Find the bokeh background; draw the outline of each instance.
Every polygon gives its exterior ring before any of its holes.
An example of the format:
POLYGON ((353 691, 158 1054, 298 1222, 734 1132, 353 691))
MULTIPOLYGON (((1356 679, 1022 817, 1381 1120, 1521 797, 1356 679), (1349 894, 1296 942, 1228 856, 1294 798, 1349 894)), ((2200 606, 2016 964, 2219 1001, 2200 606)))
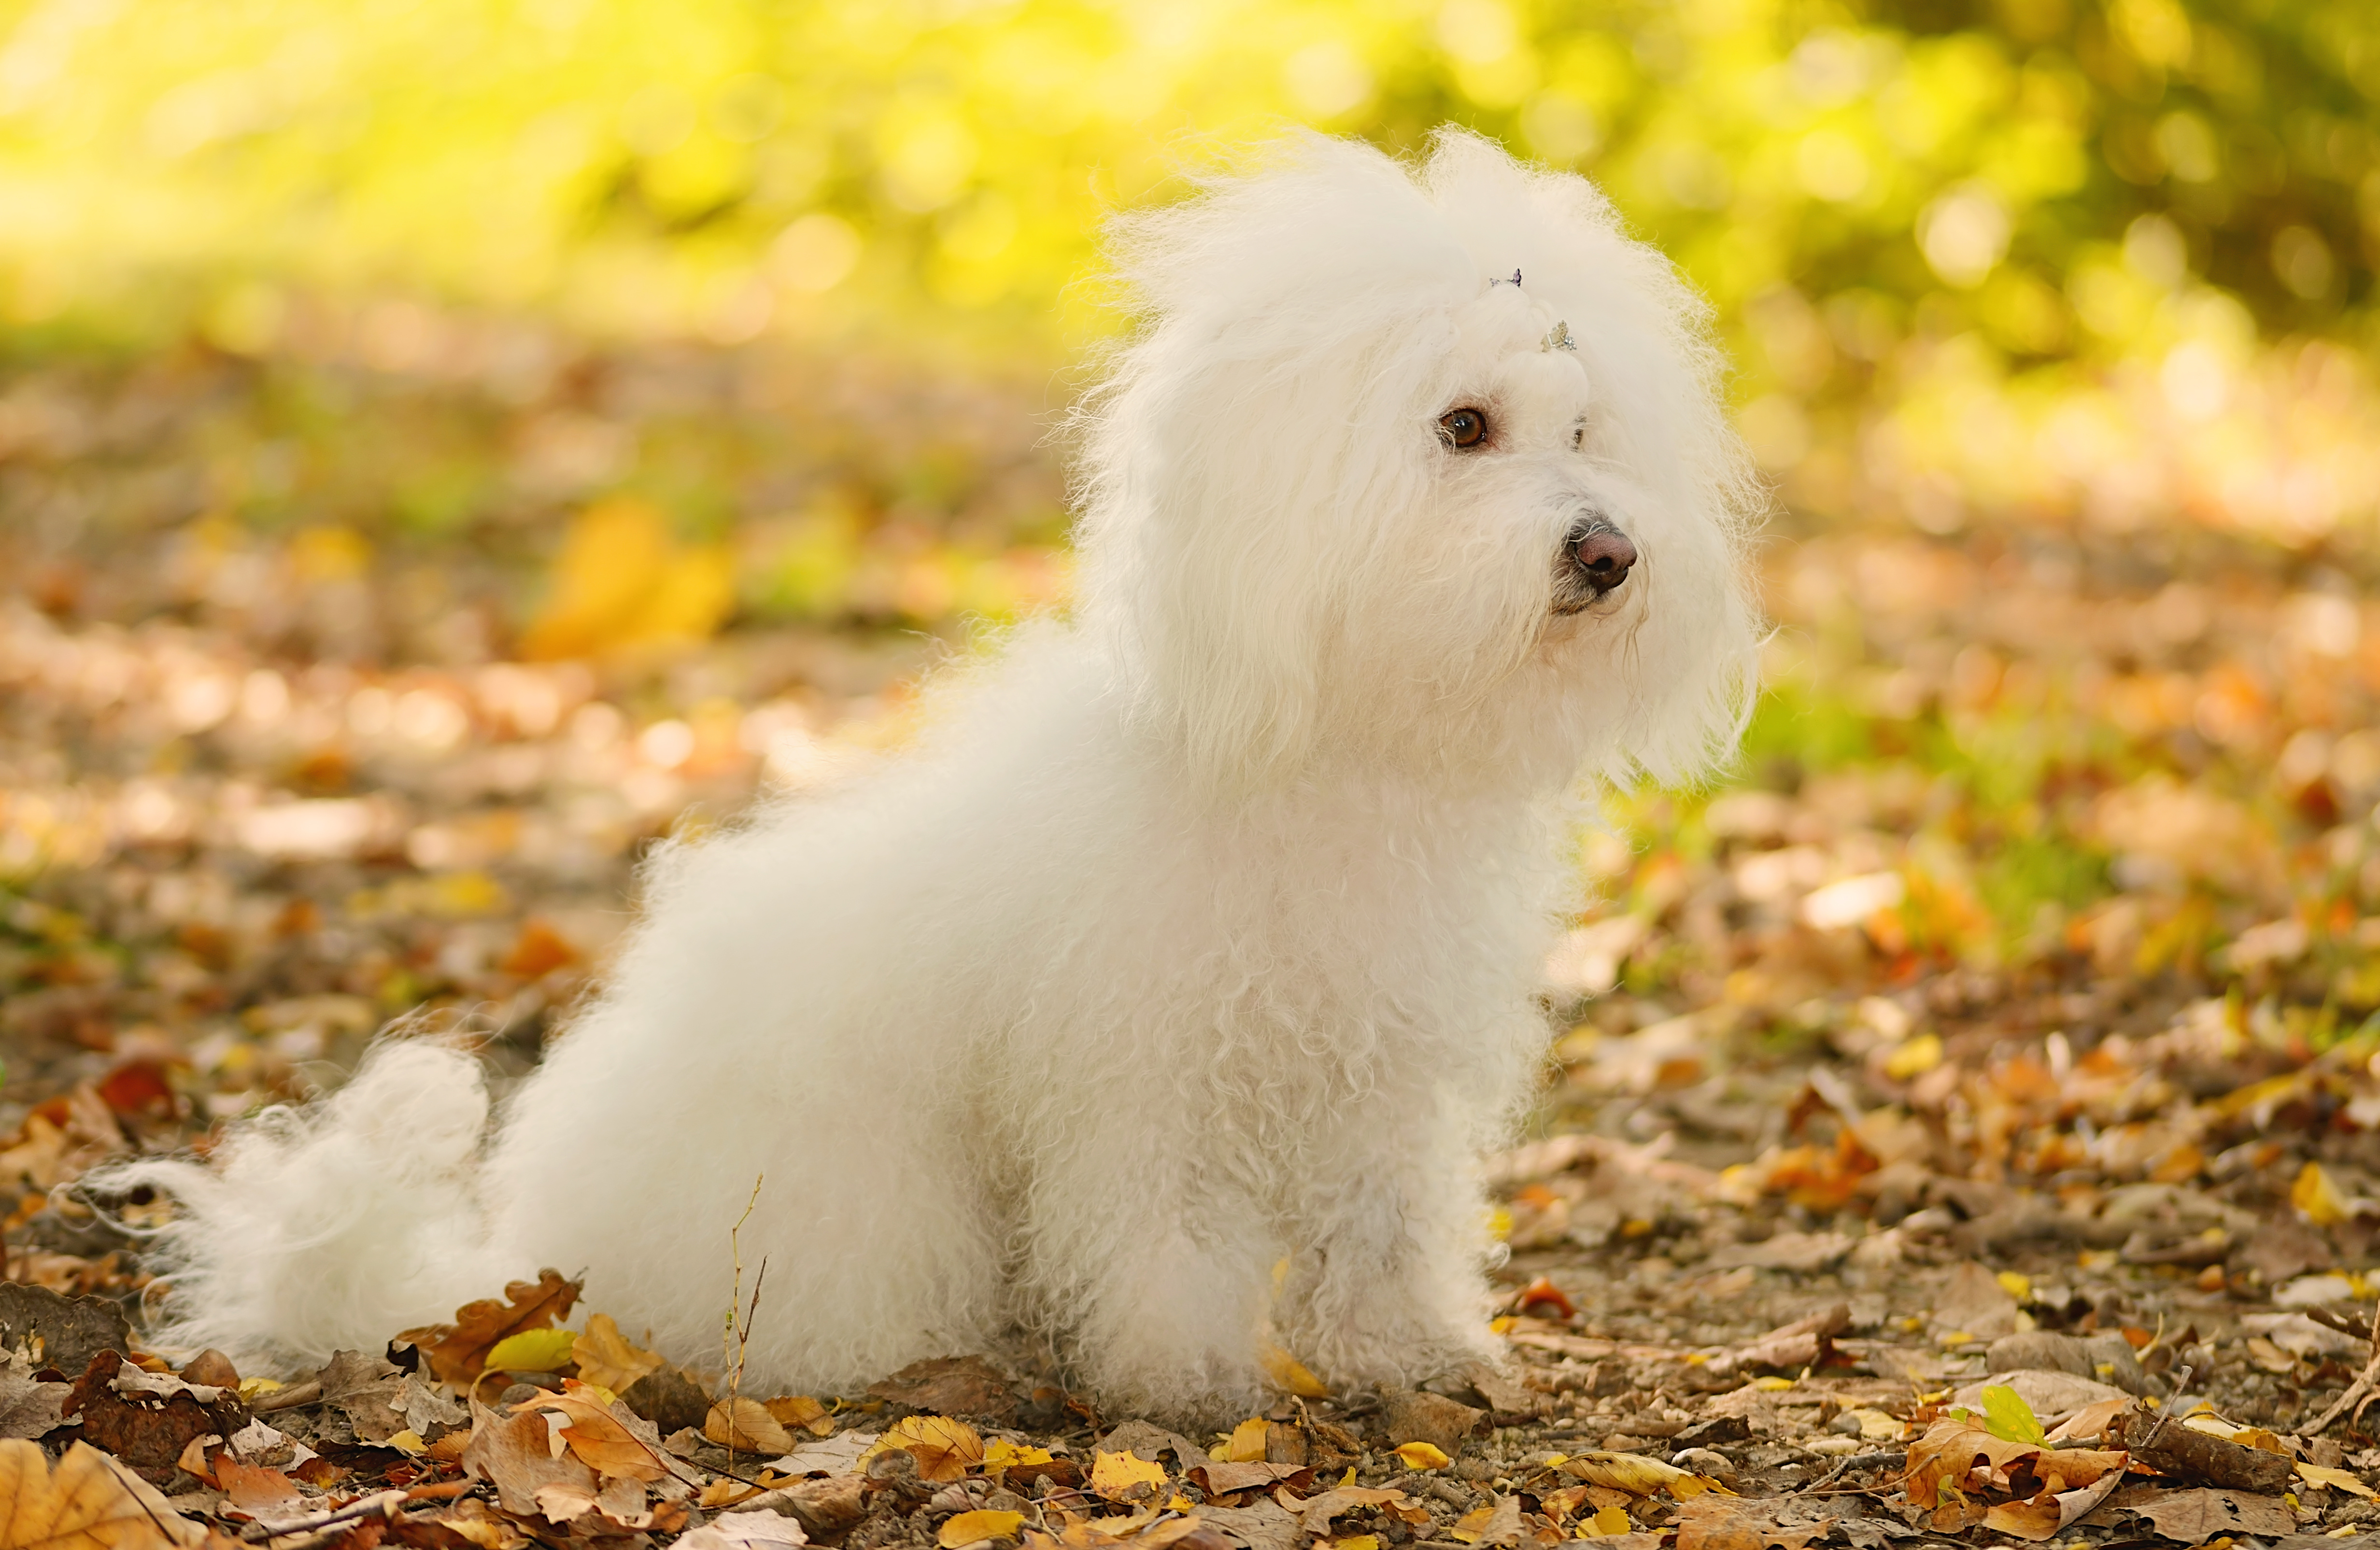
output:
POLYGON ((2082 1051, 2168 1031, 2279 1068, 2380 1039, 2380 27, 2361 0, 0 0, 0 1018, 12 1114, 50 1100, 46 1155, 6 1154, 32 1184, 71 1173, 75 1080, 146 1070, 113 1108, 220 1117, 298 1085, 385 1018, 422 1004, 474 1018, 526 1055, 615 935, 640 847, 731 811, 763 781, 802 786, 903 737, 916 674, 992 624, 1066 598, 1062 413, 1117 318, 1097 276, 1096 233, 1108 212, 1181 196, 1183 176, 1290 123, 1410 149, 1449 120, 1597 180, 1713 301, 1742 429, 1778 492, 1764 546, 1770 679, 1739 769, 1705 792, 1614 793, 1579 863, 1597 894, 1548 969, 1572 1100, 1611 1091, 1695 1093, 1730 1042, 1748 1059, 1819 1041, 1895 1085, 1926 1081, 1982 1168, 2054 1174, 2081 1147, 2119 1176, 2196 1169, 2188 1121, 2107 1128, 2030 1113, 2082 1051), (2029 1066, 1983 1059, 2021 1035, 2029 1066))

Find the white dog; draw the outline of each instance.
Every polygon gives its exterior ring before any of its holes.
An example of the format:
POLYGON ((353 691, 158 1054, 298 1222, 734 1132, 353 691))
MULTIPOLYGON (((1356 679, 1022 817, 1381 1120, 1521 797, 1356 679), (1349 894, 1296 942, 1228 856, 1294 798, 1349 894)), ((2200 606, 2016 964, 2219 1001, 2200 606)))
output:
POLYGON ((436 1042, 390 1041, 326 1104, 271 1113, 230 1134, 212 1160, 136 1169, 182 1202, 162 1248, 174 1275, 167 1337, 263 1368, 381 1342, 544 1265, 588 1270, 589 1302, 683 1358, 713 1349, 730 1290, 729 1232, 764 1173, 741 1252, 770 1265, 744 1388, 846 1393, 918 1359, 1035 1338, 1112 1412, 1241 1414, 1266 1391, 1272 1342, 1337 1387, 1415 1383, 1487 1354, 1488 1217, 1471 1164, 1528 1099, 1547 1044, 1538 969, 1579 879, 1565 840, 1589 782, 1690 775, 1731 745, 1755 639, 1742 548, 1759 494, 1721 410, 1699 303, 1584 179, 1523 168, 1485 140, 1448 131, 1415 169, 1359 144, 1304 137, 1186 203, 1124 221, 1114 250, 1144 320, 1086 409, 1075 617, 1021 628, 993 664, 953 675, 917 747, 833 792, 765 803, 739 829, 670 849, 648 872, 645 914, 609 982, 488 1129, 490 1102, 475 1060, 436 1042))

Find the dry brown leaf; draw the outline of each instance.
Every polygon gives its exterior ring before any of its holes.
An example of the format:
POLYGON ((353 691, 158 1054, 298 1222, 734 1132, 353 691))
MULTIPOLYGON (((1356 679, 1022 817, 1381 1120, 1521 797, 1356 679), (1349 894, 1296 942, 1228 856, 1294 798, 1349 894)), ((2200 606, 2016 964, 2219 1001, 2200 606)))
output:
POLYGON ((1937 1507, 1947 1490, 1953 1497, 1964 1496, 1966 1477, 1980 1464, 2003 1484, 2008 1467, 2039 1458, 2046 1451, 2039 1445, 2005 1440, 1969 1422, 1952 1418, 1937 1421, 1909 1451, 1905 1488, 1910 1503, 1922 1508, 1937 1507))
POLYGON ((833 1415, 815 1399, 808 1396, 789 1396, 764 1400, 764 1408, 771 1418, 788 1430, 802 1429, 818 1437, 829 1436, 834 1430, 833 1415))
POLYGON ((2120 1486, 2122 1479, 2121 1454, 2117 1466, 2105 1471, 2095 1483, 2063 1492, 2046 1490, 2029 1501, 1995 1505, 1985 1512, 1984 1525, 2033 1542, 2054 1538, 2097 1508, 2120 1486))
POLYGON ((623 1335, 614 1320, 609 1314, 591 1314, 585 1329, 573 1342, 572 1354, 581 1380, 620 1395, 663 1363, 661 1355, 634 1346, 623 1335))
POLYGON ((1412 1505, 1404 1492, 1391 1488, 1369 1488, 1342 1485, 1300 1500, 1283 1489, 1275 1493, 1275 1498, 1283 1508, 1303 1521, 1310 1532, 1326 1533, 1330 1520, 1343 1513, 1362 1508, 1401 1508, 1412 1505))
POLYGON ((531 1402, 536 1410, 559 1411, 571 1421, 560 1433, 570 1451, 605 1480, 623 1478, 650 1483, 670 1474, 651 1447, 636 1435, 627 1423, 613 1407, 598 1399, 585 1384, 566 1379, 563 1393, 544 1396, 531 1402))
POLYGON ((42 1449, 27 1439, 0 1440, 0 1550, 172 1550, 205 1540, 206 1530, 174 1510, 158 1493, 129 1470, 86 1443, 76 1442, 59 1460, 54 1474, 42 1449))
POLYGON ((1706 1496, 1681 1507, 1677 1525, 1676 1550, 1801 1550, 1829 1532, 1838 1520, 1823 1516, 1806 1523, 1783 1524, 1774 1520, 1782 1503, 1706 1496))
POLYGON ((793 1438, 759 1401, 739 1397, 713 1404, 703 1424, 703 1436, 731 1450, 771 1457, 781 1456, 793 1450, 793 1438))
POLYGON ((2209 1488, 2166 1490, 2151 1486, 2122 1493, 2114 1505, 2147 1519, 2160 1536, 2192 1544, 2204 1544, 2223 1535, 2275 1536, 2292 1533, 2297 1526, 2287 1504, 2278 1497, 2209 1488))
POLYGON ((305 1498, 295 1482, 279 1471, 243 1463, 225 1451, 214 1463, 213 1483, 224 1492, 230 1506, 248 1514, 266 1513, 294 1506, 305 1498))
POLYGON ((504 1300, 479 1300, 458 1308, 453 1324, 429 1326, 401 1333, 397 1338, 417 1347, 439 1380, 465 1387, 484 1370, 487 1353, 501 1340, 520 1331, 551 1327, 568 1315, 581 1290, 581 1282, 565 1279, 557 1270, 542 1268, 536 1282, 516 1281, 506 1285, 504 1300))
POLYGON ((595 1471, 568 1453, 554 1458, 551 1446, 552 1432, 542 1411, 524 1410, 505 1417, 474 1400, 472 1439, 460 1459, 468 1475, 494 1485, 503 1510, 524 1517, 541 1514, 540 1494, 556 1485, 585 1496, 591 1501, 596 1494, 595 1471))

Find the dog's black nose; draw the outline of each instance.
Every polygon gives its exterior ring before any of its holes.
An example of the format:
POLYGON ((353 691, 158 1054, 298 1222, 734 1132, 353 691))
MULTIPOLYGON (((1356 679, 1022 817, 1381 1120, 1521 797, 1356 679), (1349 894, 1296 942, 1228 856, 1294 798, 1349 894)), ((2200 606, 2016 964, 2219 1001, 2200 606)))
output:
POLYGON ((1572 558, 1587 585, 1599 595, 1622 585, 1638 558, 1637 551, 1625 534, 1599 523, 1590 525, 1573 537, 1572 544, 1572 558))

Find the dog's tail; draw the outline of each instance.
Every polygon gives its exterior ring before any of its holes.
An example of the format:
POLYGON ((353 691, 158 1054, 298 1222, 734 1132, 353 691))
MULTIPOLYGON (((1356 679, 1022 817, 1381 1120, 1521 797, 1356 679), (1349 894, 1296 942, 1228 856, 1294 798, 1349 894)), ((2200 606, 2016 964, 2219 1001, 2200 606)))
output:
POLYGON ((165 1277, 165 1293, 151 1338, 164 1350, 217 1348, 250 1374, 318 1362, 338 1348, 377 1351, 400 1330, 450 1318, 458 1303, 496 1290, 476 1174, 491 1108, 479 1060, 453 1044, 412 1037, 377 1045, 349 1084, 324 1101, 271 1109, 233 1128, 206 1162, 159 1159, 117 1166, 88 1180, 93 1193, 118 1194, 147 1186, 172 1197, 172 1219, 152 1231, 152 1265, 165 1277))

